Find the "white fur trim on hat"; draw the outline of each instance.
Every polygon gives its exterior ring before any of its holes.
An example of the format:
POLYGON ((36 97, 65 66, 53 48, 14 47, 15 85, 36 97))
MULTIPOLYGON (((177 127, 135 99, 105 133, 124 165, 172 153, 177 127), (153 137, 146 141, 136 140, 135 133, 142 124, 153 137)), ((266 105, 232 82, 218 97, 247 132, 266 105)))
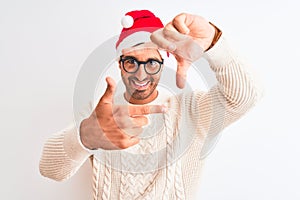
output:
POLYGON ((142 31, 138 31, 140 32, 136 32, 130 35, 125 38, 124 39, 118 46, 116 50, 117 51, 117 55, 118 57, 122 55, 122 50, 128 48, 132 47, 138 44, 143 43, 149 42, 151 41, 150 38, 151 33, 150 32, 142 31))
MULTIPOLYGON (((151 42, 150 36, 151 34, 150 32, 142 31, 138 31, 140 32, 136 32, 130 35, 125 38, 124 39, 118 46, 116 50, 117 56, 117 60, 122 54, 122 50, 125 49, 132 47, 138 44, 144 43, 151 42)), ((158 50, 161 56, 164 60, 168 59, 168 54, 166 51, 162 50, 158 50)))

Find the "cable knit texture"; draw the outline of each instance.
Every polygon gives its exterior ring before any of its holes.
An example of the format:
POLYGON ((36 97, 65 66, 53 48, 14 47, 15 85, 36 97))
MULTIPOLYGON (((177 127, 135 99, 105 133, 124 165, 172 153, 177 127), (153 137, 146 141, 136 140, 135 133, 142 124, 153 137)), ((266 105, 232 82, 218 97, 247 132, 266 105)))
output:
POLYGON ((257 87, 246 67, 231 50, 223 35, 218 42, 204 56, 215 73, 218 83, 207 92, 196 91, 166 98, 158 103, 167 103, 169 108, 166 113, 151 115, 151 122, 156 126, 145 129, 145 135, 138 144, 125 150, 117 151, 102 151, 101 158, 97 158, 81 144, 77 128, 72 126, 54 135, 46 142, 40 162, 40 170, 41 174, 52 179, 60 181, 70 178, 82 165, 90 157, 92 161, 93 173, 93 183, 94 199, 108 200, 113 199, 131 200, 136 199, 160 199, 164 200, 173 199, 181 200, 188 199, 193 199, 194 192, 198 185, 204 159, 211 150, 220 134, 220 131, 235 121, 248 111, 254 104, 259 96, 257 87))

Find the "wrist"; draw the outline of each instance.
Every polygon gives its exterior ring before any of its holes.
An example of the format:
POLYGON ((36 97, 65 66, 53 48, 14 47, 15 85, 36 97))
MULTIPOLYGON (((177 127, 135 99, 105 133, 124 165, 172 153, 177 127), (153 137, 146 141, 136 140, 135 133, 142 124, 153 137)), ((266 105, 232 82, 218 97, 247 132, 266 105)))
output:
POLYGON ((84 148, 88 150, 93 150, 93 149, 86 141, 87 137, 85 133, 85 129, 86 125, 85 124, 88 119, 85 119, 81 122, 79 130, 79 141, 84 148))
POLYGON ((72 127, 68 128, 63 131, 64 133, 63 148, 66 153, 70 159, 75 160, 75 161, 83 159, 91 155, 90 151, 82 145, 82 144, 79 137, 78 129, 76 125, 72 125, 72 127))
POLYGON ((218 41, 222 34, 222 31, 212 23, 210 22, 208 23, 215 29, 215 33, 211 43, 210 46, 204 51, 207 51, 213 47, 218 41))

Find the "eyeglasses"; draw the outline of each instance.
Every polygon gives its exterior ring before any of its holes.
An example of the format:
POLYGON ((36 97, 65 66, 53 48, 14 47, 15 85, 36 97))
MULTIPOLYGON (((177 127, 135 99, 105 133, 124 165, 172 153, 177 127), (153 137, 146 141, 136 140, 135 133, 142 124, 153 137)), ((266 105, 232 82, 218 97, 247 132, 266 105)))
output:
POLYGON ((153 59, 148 59, 146 62, 138 61, 136 58, 128 56, 123 58, 123 55, 120 56, 120 61, 123 69, 128 73, 130 73, 132 74, 137 72, 141 64, 143 64, 145 72, 150 75, 154 75, 158 73, 160 71, 161 67, 163 64, 163 58, 162 61, 161 61, 153 59))

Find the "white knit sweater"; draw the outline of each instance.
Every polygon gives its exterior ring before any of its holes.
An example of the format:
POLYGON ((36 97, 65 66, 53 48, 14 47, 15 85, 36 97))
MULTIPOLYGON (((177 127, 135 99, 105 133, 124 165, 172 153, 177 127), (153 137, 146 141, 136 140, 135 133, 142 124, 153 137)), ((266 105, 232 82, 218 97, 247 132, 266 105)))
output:
POLYGON ((112 200, 117 199, 129 200, 134 199, 192 199, 200 177, 200 172, 203 161, 203 156, 209 151, 220 131, 243 115, 257 100, 258 92, 253 80, 240 60, 233 54, 223 35, 218 42, 204 55, 216 76, 218 83, 207 92, 192 92, 170 97, 166 99, 157 98, 153 103, 164 101, 169 105, 168 113, 151 115, 152 126, 150 124, 139 144, 122 151, 99 151, 95 157, 92 153, 82 146, 76 126, 71 126, 49 138, 45 144, 40 163, 40 174, 55 180, 64 180, 70 178, 82 165, 89 157, 92 161, 93 171, 93 183, 94 199, 112 200))

